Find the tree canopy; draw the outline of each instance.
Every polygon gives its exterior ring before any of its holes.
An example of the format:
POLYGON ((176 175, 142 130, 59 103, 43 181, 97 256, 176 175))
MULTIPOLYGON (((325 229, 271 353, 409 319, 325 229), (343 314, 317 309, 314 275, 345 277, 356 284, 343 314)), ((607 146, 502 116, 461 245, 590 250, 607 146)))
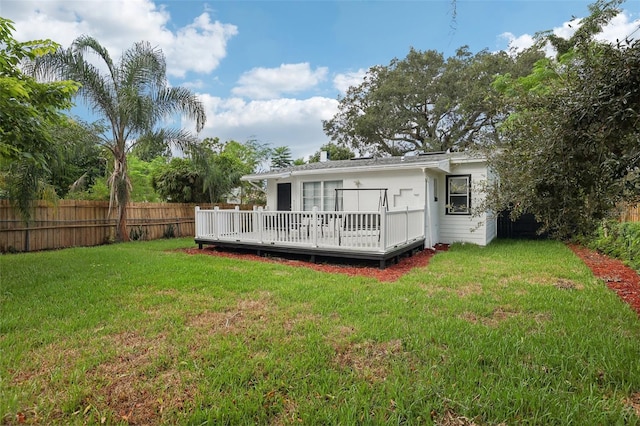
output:
POLYGON ((320 161, 321 152, 323 151, 327 152, 328 158, 331 160, 345 160, 350 159, 355 157, 355 153, 347 147, 342 146, 332 143, 328 143, 321 146, 321 148, 309 157, 309 163, 314 163, 320 161))
POLYGON ((31 202, 43 188, 43 182, 50 173, 49 164, 55 153, 53 138, 50 132, 51 127, 63 122, 65 117, 62 111, 71 107, 73 97, 79 86, 72 81, 40 82, 22 71, 21 66, 25 61, 35 60, 56 50, 59 46, 50 40, 39 40, 19 42, 12 37, 14 29, 11 21, 0 17, 0 165, 4 166, 4 185, 10 198, 27 223, 31 215, 31 202))
POLYGON ((202 176, 201 176, 192 160, 185 158, 174 158, 163 167, 156 170, 152 177, 152 183, 153 187, 163 200, 180 203, 191 203, 210 202, 208 195, 204 188, 202 176))
POLYGON ((465 46, 457 50, 456 56, 445 59, 441 53, 431 50, 422 52, 412 48, 404 60, 393 59, 388 66, 375 66, 370 69, 360 85, 349 88, 345 96, 339 100, 339 112, 331 119, 323 122, 324 132, 337 144, 373 154, 390 155, 399 155, 412 151, 442 151, 450 149, 463 149, 487 139, 494 139, 496 135, 496 125, 502 117, 498 115, 496 99, 497 94, 490 86, 496 74, 512 71, 517 72, 517 59, 504 52, 492 53, 485 51, 473 54, 465 46))
POLYGON ((99 179, 106 175, 108 154, 101 145, 101 141, 98 135, 102 132, 103 126, 99 123, 87 123, 79 119, 69 118, 64 122, 50 128, 50 132, 53 138, 55 154, 48 165, 51 171, 49 179, 59 197, 65 197, 70 193, 77 193, 90 187, 99 179))
POLYGON ((271 168, 282 168, 291 166, 293 163, 292 154, 290 148, 286 146, 281 146, 271 149, 271 168))
POLYGON ((496 80, 495 87, 504 93, 512 113, 501 129, 503 143, 488 153, 491 165, 500 178, 490 189, 488 199, 495 210, 509 208, 514 219, 523 213, 532 213, 543 225, 542 229, 562 238, 588 233, 613 211, 617 203, 637 197, 640 191, 640 41, 621 41, 616 45, 594 41, 593 37, 607 21, 617 13, 615 6, 620 3, 599 1, 591 6, 592 12, 572 38, 564 40, 554 37, 549 40, 558 48, 559 56, 555 59, 546 58, 538 61, 530 74, 518 79, 506 74, 496 80))
POLYGON ((241 176, 256 171, 269 156, 270 150, 267 146, 252 140, 242 143, 233 140, 222 142, 217 138, 205 138, 202 142, 189 148, 186 152, 189 158, 174 158, 167 164, 157 169, 153 175, 153 186, 163 199, 172 202, 208 202, 212 203, 225 202, 234 191, 239 188, 241 202, 256 201, 260 198, 248 184, 239 180, 241 176))

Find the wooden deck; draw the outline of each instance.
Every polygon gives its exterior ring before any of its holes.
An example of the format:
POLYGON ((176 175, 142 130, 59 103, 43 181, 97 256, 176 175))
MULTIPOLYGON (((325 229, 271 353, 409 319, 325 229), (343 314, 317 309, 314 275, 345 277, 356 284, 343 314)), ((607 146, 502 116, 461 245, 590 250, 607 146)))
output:
POLYGON ((223 248, 252 250, 259 254, 272 252, 308 256, 311 261, 315 261, 319 258, 335 258, 377 261, 383 269, 390 260, 396 260, 407 252, 411 253, 424 247, 424 211, 420 209, 373 212, 324 212, 315 210, 311 212, 279 212, 258 210, 250 211, 228 210, 201 210, 196 208, 196 232, 195 241, 201 249, 205 245, 212 245, 223 248))

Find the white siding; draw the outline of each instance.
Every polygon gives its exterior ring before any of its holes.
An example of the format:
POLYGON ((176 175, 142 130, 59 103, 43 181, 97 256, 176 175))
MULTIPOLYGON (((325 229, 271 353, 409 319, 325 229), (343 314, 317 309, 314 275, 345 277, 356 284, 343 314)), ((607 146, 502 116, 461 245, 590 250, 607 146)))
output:
MULTIPOLYGON (((269 179, 267 183, 267 207, 275 211, 277 203, 277 183, 292 182, 292 210, 302 210, 302 188, 304 182, 330 181, 341 180, 344 189, 387 188, 389 210, 401 209, 405 207, 425 207, 426 187, 425 174, 421 168, 408 168, 404 170, 339 171, 328 169, 323 172, 277 179, 269 179)), ((431 182, 437 183, 436 190, 438 201, 434 200, 433 186, 431 187, 428 201, 431 212, 431 232, 432 242, 450 244, 456 242, 467 242, 484 246, 497 236, 497 222, 494 214, 470 215, 446 215, 446 173, 436 169, 426 169, 431 182)), ((471 174, 472 183, 471 206, 476 206, 483 196, 477 191, 478 185, 492 177, 488 172, 485 163, 472 162, 452 164, 449 174, 456 175, 471 174)), ((343 210, 377 210, 380 196, 379 191, 362 191, 358 192, 344 191, 343 210)))
MULTIPOLYGON (((387 188, 387 196, 390 210, 399 209, 403 207, 424 207, 424 176, 420 168, 400 171, 351 172, 338 175, 334 173, 327 173, 296 177, 292 182, 292 203, 293 209, 302 209, 302 182, 342 180, 344 189, 387 188)), ((377 210, 381 193, 377 191, 344 191, 344 210, 377 210)))
MULTIPOLYGON (((442 203, 438 203, 440 222, 440 243, 451 244, 457 242, 465 242, 477 244, 483 246, 487 244, 495 237, 496 231, 496 221, 495 217, 485 214, 477 215, 450 215, 446 214, 446 177, 439 184, 439 193, 443 194, 442 203)), ((478 191, 478 187, 489 178, 485 165, 477 163, 455 164, 451 170, 450 174, 459 175, 470 174, 472 182, 471 203, 472 209, 482 198, 482 194, 478 191)))

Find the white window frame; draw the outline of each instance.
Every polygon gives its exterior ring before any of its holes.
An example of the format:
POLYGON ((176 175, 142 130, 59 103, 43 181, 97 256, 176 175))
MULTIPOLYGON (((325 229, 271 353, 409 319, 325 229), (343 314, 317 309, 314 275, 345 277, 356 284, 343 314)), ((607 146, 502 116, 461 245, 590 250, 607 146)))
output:
POLYGON ((471 177, 470 173, 465 175, 446 175, 446 215, 471 215, 471 177))
POLYGON ((334 189, 343 187, 343 180, 329 180, 325 181, 310 181, 302 183, 302 211, 311 211, 315 205, 320 211, 333 211, 335 204, 335 193, 334 189), (316 192, 315 188, 312 196, 308 195, 307 187, 312 185, 316 186, 319 185, 319 196, 316 192), (336 186, 326 184, 338 184, 336 186), (312 200, 310 204, 307 200, 312 200))

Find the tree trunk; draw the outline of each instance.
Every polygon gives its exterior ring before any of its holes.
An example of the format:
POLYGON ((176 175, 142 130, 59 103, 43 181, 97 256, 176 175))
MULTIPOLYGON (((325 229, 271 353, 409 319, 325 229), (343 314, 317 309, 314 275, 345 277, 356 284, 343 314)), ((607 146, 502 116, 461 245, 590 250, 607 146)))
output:
POLYGON ((130 240, 127 230, 127 208, 130 197, 130 185, 127 172, 126 152, 124 150, 116 156, 114 164, 113 180, 112 185, 114 185, 115 194, 115 199, 117 203, 118 213, 118 221, 116 233, 116 240, 118 241, 125 242, 130 240))
POLYGON ((117 241, 125 242, 130 240, 129 235, 127 231, 127 214, 126 203, 121 205, 119 201, 118 212, 118 218, 117 233, 116 237, 117 241))

